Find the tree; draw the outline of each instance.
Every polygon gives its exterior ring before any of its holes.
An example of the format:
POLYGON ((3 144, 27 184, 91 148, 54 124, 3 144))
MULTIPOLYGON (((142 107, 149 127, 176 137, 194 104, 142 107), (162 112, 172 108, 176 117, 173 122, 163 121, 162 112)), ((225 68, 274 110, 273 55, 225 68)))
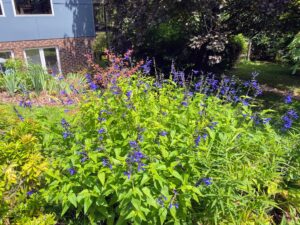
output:
POLYGON ((297 13, 299 9, 299 0, 256 0, 252 1, 244 0, 138 0, 106 0, 108 21, 115 29, 111 29, 113 34, 112 45, 115 51, 123 52, 132 47, 138 57, 154 56, 160 65, 165 65, 165 61, 169 63, 173 60, 180 64, 189 64, 192 66, 198 64, 208 67, 222 63, 224 57, 229 57, 232 36, 241 33, 250 38, 261 32, 294 32, 299 28, 299 24, 290 28, 286 24, 298 22, 299 16, 297 13))
POLYGON ((278 40, 284 36, 294 36, 300 29, 300 0, 255 0, 251 1, 245 0, 229 0, 226 5, 225 10, 228 14, 228 18, 223 22, 227 29, 235 33, 242 33, 249 38, 248 58, 250 58, 252 41, 256 36, 262 35, 265 37, 270 37, 278 40))

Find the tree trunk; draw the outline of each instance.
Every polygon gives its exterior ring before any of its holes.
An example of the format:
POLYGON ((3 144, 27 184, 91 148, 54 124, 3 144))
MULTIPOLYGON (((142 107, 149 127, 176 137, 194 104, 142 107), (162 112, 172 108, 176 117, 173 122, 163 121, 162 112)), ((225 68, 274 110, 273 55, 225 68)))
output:
POLYGON ((251 53, 252 43, 252 39, 249 39, 248 46, 247 57, 247 61, 251 61, 251 53))

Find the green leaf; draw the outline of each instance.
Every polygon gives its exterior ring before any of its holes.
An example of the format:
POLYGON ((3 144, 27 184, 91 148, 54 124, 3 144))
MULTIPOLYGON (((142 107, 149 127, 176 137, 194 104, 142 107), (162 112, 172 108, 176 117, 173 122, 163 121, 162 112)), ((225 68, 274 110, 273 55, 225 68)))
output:
POLYGON ((147 187, 143 187, 145 188, 142 188, 143 193, 148 197, 152 197, 150 189, 147 187))
POLYGON ((131 202, 134 207, 135 207, 138 211, 141 205, 141 202, 137 199, 132 199, 131 202))
POLYGON ((136 212, 135 211, 131 211, 126 217, 125 219, 129 220, 130 219, 136 216, 136 212))
POLYGON ((176 214, 176 207, 172 207, 170 210, 170 212, 173 218, 176 219, 177 219, 176 214))
POLYGON ((77 207, 77 199, 75 193, 71 192, 73 193, 69 193, 68 198, 69 201, 76 207, 77 207))
POLYGON ((88 197, 84 199, 84 214, 86 214, 90 207, 92 203, 92 201, 90 197, 88 197))
POLYGON ((159 210, 159 214, 161 225, 163 225, 167 217, 167 210, 164 208, 160 208, 159 210))
POLYGON ((171 174, 175 177, 178 178, 182 183, 183 181, 183 179, 181 175, 175 170, 171 170, 171 174))
POLYGON ((105 173, 103 172, 98 172, 98 177, 102 185, 106 184, 105 183, 105 173))
POLYGON ((141 185, 143 185, 149 181, 150 180, 149 176, 145 173, 144 172, 143 177, 141 181, 141 185))
POLYGON ((66 213, 70 206, 70 204, 68 203, 64 205, 63 208, 61 215, 62 216, 66 213))

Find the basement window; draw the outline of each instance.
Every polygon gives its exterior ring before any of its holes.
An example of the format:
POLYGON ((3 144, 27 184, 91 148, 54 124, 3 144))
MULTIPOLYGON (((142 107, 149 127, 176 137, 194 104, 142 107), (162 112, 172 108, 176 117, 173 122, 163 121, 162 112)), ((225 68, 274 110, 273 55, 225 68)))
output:
POLYGON ((52 0, 13 0, 15 10, 15 14, 18 15, 51 15, 53 14, 52 5, 52 0))
POLYGON ((26 49, 24 52, 27 64, 35 64, 40 65, 45 69, 47 70, 49 74, 56 74, 61 72, 60 62, 59 57, 59 53, 58 48, 53 47, 51 48, 46 48, 30 49, 26 49))
POLYGON ((5 72, 5 68, 4 65, 7 60, 11 58, 13 58, 13 54, 12 51, 0 51, 0 73, 3 72, 5 72))

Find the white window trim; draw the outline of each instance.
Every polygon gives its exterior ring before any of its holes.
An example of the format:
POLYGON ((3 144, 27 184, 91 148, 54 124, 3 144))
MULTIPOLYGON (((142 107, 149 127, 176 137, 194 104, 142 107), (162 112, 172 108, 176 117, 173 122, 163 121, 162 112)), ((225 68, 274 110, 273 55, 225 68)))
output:
POLYGON ((3 1, 4 0, 0 0, 0 6, 2 10, 3 15, 0 15, 0 17, 5 17, 5 13, 3 1))
POLYGON ((28 66, 29 63, 28 63, 27 59, 26 50, 38 50, 39 52, 39 54, 42 66, 41 64, 41 66, 46 70, 47 70, 46 60, 45 57, 44 53, 44 49, 49 49, 54 48, 56 51, 57 64, 59 73, 62 73, 61 66, 59 50, 59 48, 57 47, 46 46, 48 47, 34 48, 28 48, 24 49, 23 53, 24 55, 26 65, 28 66))
MULTIPOLYGON (((50 0, 50 2, 51 10, 52 14, 23 14, 21 15, 17 14, 15 4, 15 0, 11 0, 14 14, 15 17, 52 17, 56 15, 54 13, 53 0, 50 0)), ((0 0, 1 1, 3 0, 0 0)))

